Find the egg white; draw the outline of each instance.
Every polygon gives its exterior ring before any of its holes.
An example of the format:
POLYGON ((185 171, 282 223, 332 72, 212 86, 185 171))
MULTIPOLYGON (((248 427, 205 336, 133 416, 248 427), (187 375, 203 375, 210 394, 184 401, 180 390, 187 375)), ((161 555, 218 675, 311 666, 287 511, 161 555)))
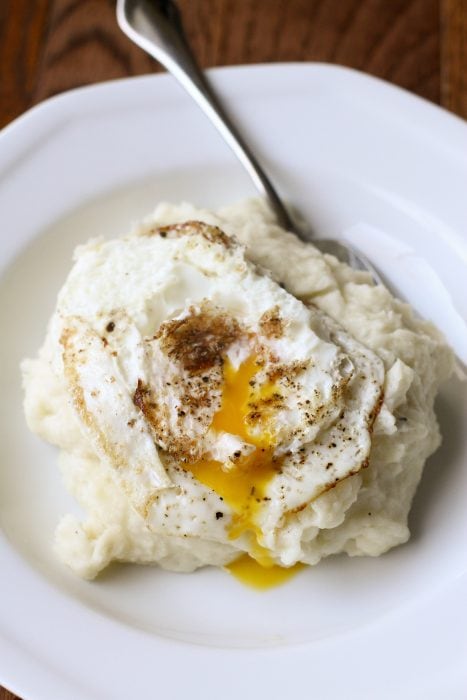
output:
POLYGON ((164 324, 181 323, 206 311, 232 319, 243 331, 225 350, 223 360, 237 370, 247 358, 261 351, 263 361, 255 377, 257 387, 267 386, 277 367, 298 367, 293 379, 286 373, 275 380, 275 389, 281 397, 280 406, 267 412, 267 425, 261 421, 251 427, 251 436, 259 440, 266 427, 273 435, 274 454, 281 458, 281 468, 270 482, 255 519, 256 534, 242 533, 231 544, 253 553, 258 544, 267 549, 275 561, 283 560, 278 533, 288 514, 300 511, 319 495, 367 465, 371 442, 370 432, 380 403, 384 371, 381 361, 322 312, 292 296, 265 272, 246 259, 244 247, 215 228, 199 222, 189 222, 106 242, 96 241, 81 249, 74 266, 60 294, 51 330, 55 351, 56 370, 62 375, 82 429, 96 454, 109 466, 132 504, 154 532, 229 542, 233 510, 220 496, 197 480, 183 464, 196 454, 222 462, 226 469, 235 468, 234 455, 241 451, 244 456, 255 449, 249 441, 229 431, 217 432, 210 427, 222 401, 223 381, 222 363, 206 370, 203 377, 188 372, 164 351, 162 344, 164 324), (209 406, 193 407, 184 404, 188 382, 198 382, 202 390, 204 379, 210 392, 209 406), (159 405, 157 428, 135 399, 139 386, 159 405), (190 444, 186 458, 170 451, 178 439, 190 444), (268 333, 264 319, 272 316, 279 322, 280 333, 268 333))

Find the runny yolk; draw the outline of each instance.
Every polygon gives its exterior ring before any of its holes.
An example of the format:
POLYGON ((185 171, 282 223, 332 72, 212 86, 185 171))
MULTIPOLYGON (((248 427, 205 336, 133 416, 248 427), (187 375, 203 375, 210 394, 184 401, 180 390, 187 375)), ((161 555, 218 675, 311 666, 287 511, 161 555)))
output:
POLYGON ((289 580, 306 566, 300 563, 288 568, 282 567, 276 565, 266 566, 262 565, 248 554, 244 554, 225 567, 234 577, 251 587, 261 590, 267 589, 281 585, 289 580))
POLYGON ((228 359, 224 365, 224 381, 221 408, 214 416, 211 427, 218 432, 227 432, 240 437, 247 442, 252 443, 253 439, 249 431, 245 419, 248 412, 248 403, 253 392, 250 384, 261 367, 256 363, 255 356, 251 356, 236 369, 232 365, 228 359))
POLYGON ((251 433, 246 418, 252 409, 247 405, 256 394, 250 384, 260 367, 254 357, 250 357, 235 370, 227 359, 224 366, 224 384, 220 410, 214 415, 211 428, 217 432, 225 432, 237 436, 256 448, 248 456, 242 457, 228 469, 219 461, 203 459, 186 466, 201 482, 216 492, 231 507, 235 514, 229 536, 234 539, 247 530, 256 532, 255 516, 265 495, 266 486, 278 470, 281 462, 273 457, 274 446, 272 442, 273 438, 268 431, 259 435, 251 433))
POLYGON ((267 551, 258 542, 259 529, 255 521, 259 510, 266 497, 266 487, 280 468, 281 460, 274 457, 274 435, 269 429, 263 430, 260 434, 251 432, 246 419, 251 410, 249 403, 255 400, 267 398, 275 392, 272 384, 261 387, 260 392, 252 387, 254 377, 261 368, 254 356, 250 356, 237 370, 226 360, 224 367, 224 384, 220 409, 214 416, 211 426, 213 430, 238 436, 243 440, 256 448, 247 456, 239 459, 229 470, 219 461, 202 459, 194 463, 184 465, 199 481, 213 490, 230 506, 234 513, 229 535, 231 539, 235 539, 245 532, 250 531, 254 536, 252 544, 252 557, 245 555, 226 567, 232 574, 244 582, 259 588, 266 588, 283 582, 293 574, 297 567, 287 569, 274 565, 267 551))

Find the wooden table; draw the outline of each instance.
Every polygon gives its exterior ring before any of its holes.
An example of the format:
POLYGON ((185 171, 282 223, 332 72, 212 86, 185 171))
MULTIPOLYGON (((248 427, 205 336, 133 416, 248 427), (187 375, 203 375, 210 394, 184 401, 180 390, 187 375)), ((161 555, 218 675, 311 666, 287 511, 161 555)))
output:
MULTIPOLYGON (((322 61, 347 65, 386 79, 467 118, 467 0, 179 0, 190 42, 201 65, 205 66, 284 61, 322 61)), ((52 95, 74 87, 120 77, 158 71, 158 66, 122 35, 115 22, 114 0, 0 0, 0 128, 34 104, 52 95)), ((0 687, 0 700, 11 700, 17 697, 0 687)))

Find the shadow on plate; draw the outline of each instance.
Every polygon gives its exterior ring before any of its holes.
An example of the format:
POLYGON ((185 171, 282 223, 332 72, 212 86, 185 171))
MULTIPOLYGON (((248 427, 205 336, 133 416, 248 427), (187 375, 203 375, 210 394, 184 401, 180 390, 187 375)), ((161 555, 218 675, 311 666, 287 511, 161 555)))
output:
POLYGON ((447 491, 453 488, 456 481, 456 474, 461 464, 461 456, 465 442, 465 428, 461 406, 461 398, 464 388, 457 379, 453 378, 439 395, 435 404, 435 410, 438 420, 442 437, 442 444, 427 462, 421 481, 415 496, 409 518, 409 525, 411 532, 411 542, 417 542, 425 536, 429 519, 437 503, 443 500, 447 491))

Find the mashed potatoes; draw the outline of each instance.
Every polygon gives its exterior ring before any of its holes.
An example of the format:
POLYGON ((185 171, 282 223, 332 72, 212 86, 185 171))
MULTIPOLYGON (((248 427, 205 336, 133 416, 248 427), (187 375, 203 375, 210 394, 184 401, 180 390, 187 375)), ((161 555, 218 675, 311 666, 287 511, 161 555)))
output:
POLYGON ((280 229, 260 201, 252 201, 217 212, 198 211, 189 205, 163 205, 129 237, 113 241, 95 240, 77 249, 75 264, 63 288, 38 359, 23 361, 26 418, 32 431, 61 448, 60 461, 66 484, 87 513, 83 520, 67 514, 56 529, 56 552, 77 574, 91 579, 113 560, 152 563, 177 571, 190 571, 202 565, 224 566, 245 552, 265 565, 315 564, 323 557, 339 552, 375 556, 408 539, 407 516, 425 461, 441 442, 432 405, 439 385, 453 370, 453 356, 435 327, 414 317, 411 309, 368 278, 280 229))

